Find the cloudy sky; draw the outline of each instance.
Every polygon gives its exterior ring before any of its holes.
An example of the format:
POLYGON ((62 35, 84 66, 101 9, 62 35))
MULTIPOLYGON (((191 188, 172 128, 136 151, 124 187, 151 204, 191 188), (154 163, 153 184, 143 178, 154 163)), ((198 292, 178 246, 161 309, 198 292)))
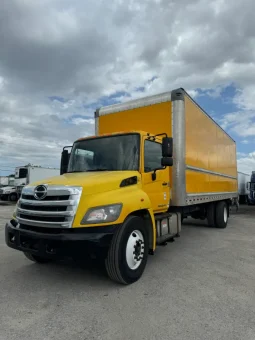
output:
POLYGON ((203 0, 113 0, 109 1, 75 0, 5 0, 0 3, 0 175, 8 174, 14 167, 28 163, 59 167, 61 149, 65 145, 70 145, 76 138, 94 133, 93 115, 95 107, 170 90, 179 87, 184 87, 198 102, 237 142, 238 160, 238 169, 249 173, 255 169, 255 23, 254 19, 255 5, 254 0, 217 0, 213 1, 203 0))

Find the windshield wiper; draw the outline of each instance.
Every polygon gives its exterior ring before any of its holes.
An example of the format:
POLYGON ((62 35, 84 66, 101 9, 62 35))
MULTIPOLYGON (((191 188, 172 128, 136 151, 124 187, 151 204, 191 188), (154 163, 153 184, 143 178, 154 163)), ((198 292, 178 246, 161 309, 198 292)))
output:
POLYGON ((109 169, 105 168, 94 168, 96 169, 91 169, 85 171, 87 172, 100 171, 111 171, 109 169))
POLYGON ((110 171, 109 169, 105 168, 97 168, 93 169, 89 169, 81 171, 82 170, 76 170, 67 172, 67 173, 71 173, 86 172, 91 172, 96 171, 94 172, 99 171, 110 171))
POLYGON ((66 173, 74 173, 83 172, 85 171, 75 170, 73 171, 69 171, 66 173))

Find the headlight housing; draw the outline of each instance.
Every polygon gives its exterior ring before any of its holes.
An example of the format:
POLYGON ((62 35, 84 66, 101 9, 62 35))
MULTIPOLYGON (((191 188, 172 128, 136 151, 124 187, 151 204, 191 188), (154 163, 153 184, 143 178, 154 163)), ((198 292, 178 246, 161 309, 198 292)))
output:
POLYGON ((123 204, 119 203, 118 204, 114 204, 90 208, 84 216, 81 222, 82 225, 87 224, 107 223, 116 221, 119 217, 122 209, 122 205, 123 204))

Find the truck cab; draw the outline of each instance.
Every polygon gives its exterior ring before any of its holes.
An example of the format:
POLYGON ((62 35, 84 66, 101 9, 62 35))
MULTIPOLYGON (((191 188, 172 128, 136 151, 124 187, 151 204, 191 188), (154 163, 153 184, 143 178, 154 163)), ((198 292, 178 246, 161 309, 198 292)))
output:
POLYGON ((0 196, 1 200, 5 200, 14 201, 16 200, 16 188, 12 186, 6 186, 1 188, 0 189, 0 196))
POLYGON ((143 131, 136 131, 128 133, 115 133, 96 137, 82 138, 73 143, 70 155, 65 148, 62 153, 61 164, 61 176, 50 178, 46 182, 40 181, 30 184, 23 188, 21 196, 18 202, 12 219, 6 226, 6 241, 9 246, 23 251, 28 258, 38 262, 46 262, 48 257, 62 253, 73 254, 78 251, 90 251, 106 258, 106 266, 109 276, 116 281, 126 284, 134 282, 141 276, 147 261, 148 254, 154 252, 156 243, 172 237, 178 236, 181 227, 180 216, 176 213, 171 214, 171 227, 168 222, 170 195, 169 169, 172 165, 173 139, 164 134, 156 136, 143 131), (120 256, 117 267, 113 270, 114 254, 112 246, 120 252, 125 250, 126 264, 121 270, 121 274, 116 272, 124 255, 120 256), (37 245, 35 234, 44 244, 43 250, 37 245), (120 238, 119 232, 122 225, 125 231, 120 238), (61 241, 65 241, 60 248, 61 241), (47 232, 52 228, 51 234, 47 232), (158 236, 156 241, 156 232, 158 236))
POLYGON ((254 205, 255 203, 255 171, 252 171, 251 177, 250 178, 250 182, 247 182, 247 189, 249 190, 248 199, 248 204, 250 205, 254 205))
MULTIPOLYGON (((172 149, 166 150, 162 152, 162 136, 154 136, 144 132, 134 132, 132 133, 122 133, 108 134, 95 138, 86 138, 80 139, 74 143, 70 156, 64 150, 62 156, 62 161, 61 172, 69 174, 72 173, 89 173, 90 178, 92 174, 96 174, 96 179, 103 178, 123 178, 122 182, 117 184, 122 188, 136 184, 140 186, 146 194, 150 196, 153 213, 165 211, 168 209, 170 200, 170 191, 165 189, 170 187, 169 178, 169 169, 165 166, 170 164, 172 160, 172 149)), ((172 143, 172 138, 163 138, 164 143, 163 147, 166 147, 168 142, 172 143)), ((99 180, 100 186, 102 185, 99 180)))

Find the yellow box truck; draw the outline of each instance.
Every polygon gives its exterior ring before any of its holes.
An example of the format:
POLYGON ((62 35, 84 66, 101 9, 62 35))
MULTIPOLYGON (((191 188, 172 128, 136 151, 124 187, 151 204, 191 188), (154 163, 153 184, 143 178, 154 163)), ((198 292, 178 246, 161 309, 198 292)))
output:
POLYGON ((9 247, 22 251, 30 260, 40 263, 51 261, 54 257, 71 256, 84 260, 90 256, 102 259, 109 277, 113 280, 123 284, 129 284, 138 280, 144 271, 149 253, 153 255, 157 247, 180 236, 182 220, 189 216, 198 219, 207 219, 210 226, 217 228, 225 228, 228 222, 230 206, 238 200, 236 150, 235 141, 182 89, 177 89, 170 92, 100 108, 95 113, 95 136, 77 139, 73 144, 69 154, 67 146, 63 149, 61 161, 61 175, 52 178, 27 185, 23 190, 12 217, 5 227, 6 242, 9 247))

